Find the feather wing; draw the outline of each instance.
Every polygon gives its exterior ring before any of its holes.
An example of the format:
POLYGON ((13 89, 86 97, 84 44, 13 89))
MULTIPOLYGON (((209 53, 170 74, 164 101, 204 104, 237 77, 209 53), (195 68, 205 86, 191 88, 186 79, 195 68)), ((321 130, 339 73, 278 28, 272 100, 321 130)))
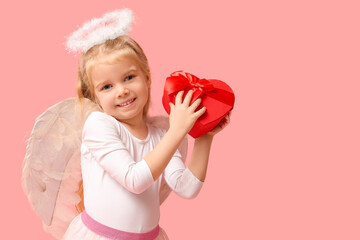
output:
POLYGON ((97 107, 89 100, 85 99, 81 102, 75 98, 70 98, 56 104, 48 109, 36 119, 32 132, 28 141, 26 154, 24 160, 22 182, 24 190, 33 208, 41 218, 43 223, 44 229, 58 239, 62 237, 72 219, 78 214, 74 206, 81 200, 77 193, 78 188, 78 184, 81 179, 80 150, 81 140, 81 135, 83 123, 91 112, 98 111, 97 107))

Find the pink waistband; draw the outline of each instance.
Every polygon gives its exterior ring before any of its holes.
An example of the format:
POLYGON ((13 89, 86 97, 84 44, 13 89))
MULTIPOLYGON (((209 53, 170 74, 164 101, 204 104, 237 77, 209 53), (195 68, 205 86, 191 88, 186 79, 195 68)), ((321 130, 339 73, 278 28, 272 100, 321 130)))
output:
POLYGON ((159 232, 159 226, 157 226, 152 230, 150 232, 142 233, 137 233, 127 232, 112 228, 104 225, 91 218, 86 212, 85 209, 82 213, 81 218, 86 227, 87 227, 92 231, 102 236, 115 240, 153 240, 158 236, 159 232))

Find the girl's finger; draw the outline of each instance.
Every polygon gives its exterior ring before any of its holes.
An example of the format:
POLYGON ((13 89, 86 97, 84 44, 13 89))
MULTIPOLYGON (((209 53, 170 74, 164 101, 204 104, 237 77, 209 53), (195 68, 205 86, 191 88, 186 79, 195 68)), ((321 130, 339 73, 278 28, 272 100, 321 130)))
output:
POLYGON ((194 114, 196 118, 197 119, 206 112, 206 107, 205 106, 201 108, 201 109, 194 113, 194 114))
POLYGON ((176 94, 175 105, 178 105, 182 103, 182 99, 183 97, 184 91, 179 91, 177 95, 176 94))
POLYGON ((229 123, 230 122, 230 118, 228 114, 225 118, 226 123, 229 123))
POLYGON ((189 106, 193 95, 193 90, 189 90, 186 95, 184 99, 183 104, 185 104, 185 106, 189 106))
POLYGON ((198 98, 200 99, 198 99, 189 107, 192 112, 196 112, 195 111, 201 103, 202 99, 198 98))

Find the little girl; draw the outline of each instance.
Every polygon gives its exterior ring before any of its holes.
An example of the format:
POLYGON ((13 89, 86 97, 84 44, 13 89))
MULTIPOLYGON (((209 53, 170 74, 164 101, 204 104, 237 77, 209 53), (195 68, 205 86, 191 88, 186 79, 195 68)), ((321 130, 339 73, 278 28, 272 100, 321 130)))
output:
MULTIPOLYGON (((121 10, 115 20, 106 18, 105 25, 107 33, 102 35, 102 41, 87 42, 79 61, 78 74, 78 98, 89 99, 98 105, 100 111, 93 112, 87 118, 83 127, 81 149, 81 163, 83 196, 78 208, 83 212, 74 218, 63 237, 64 240, 121 239, 169 239, 164 231, 159 227, 160 207, 159 190, 163 179, 180 197, 193 198, 199 193, 205 179, 210 149, 214 135, 223 129, 230 121, 229 115, 212 131, 196 139, 188 166, 184 165, 182 157, 178 149, 180 144, 200 116, 206 112, 205 106, 196 111, 200 104, 201 98, 190 105, 193 91, 189 91, 185 97, 183 90, 177 94, 175 104, 170 104, 171 109, 168 132, 148 122, 147 113, 149 108, 151 80, 147 59, 142 49, 136 42, 121 31, 109 34, 109 29, 117 29, 116 21, 123 20, 121 10)), ((99 31, 96 25, 82 33, 82 38, 87 38, 92 31, 99 31)))

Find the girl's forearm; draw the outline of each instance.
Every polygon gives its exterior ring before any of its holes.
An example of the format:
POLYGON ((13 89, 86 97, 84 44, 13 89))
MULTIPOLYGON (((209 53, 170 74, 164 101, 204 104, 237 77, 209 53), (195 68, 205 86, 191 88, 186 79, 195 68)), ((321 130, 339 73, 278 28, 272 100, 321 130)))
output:
POLYGON ((196 139, 195 140, 194 146, 191 157, 188 167, 193 174, 201 181, 204 182, 206 175, 209 157, 211 145, 213 138, 213 136, 206 134, 196 139))
POLYGON ((151 152, 144 157, 144 159, 148 165, 151 171, 154 181, 158 178, 165 169, 167 165, 171 159, 185 136, 184 134, 178 131, 174 130, 170 128, 166 133, 161 140, 151 152))

